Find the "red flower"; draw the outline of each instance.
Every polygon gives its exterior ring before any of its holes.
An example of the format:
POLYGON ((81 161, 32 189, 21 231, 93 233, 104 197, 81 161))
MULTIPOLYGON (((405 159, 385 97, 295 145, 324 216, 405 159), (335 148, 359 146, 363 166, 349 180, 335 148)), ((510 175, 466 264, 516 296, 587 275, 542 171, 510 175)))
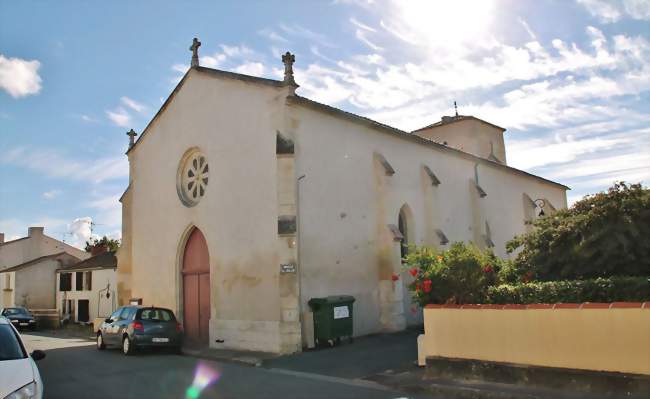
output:
POLYGON ((393 273, 391 277, 392 281, 396 281, 399 280, 399 275, 398 275, 394 273, 393 273))
POLYGON ((432 290, 432 281, 429 279, 423 281, 424 287, 424 292, 427 293, 431 292, 432 290))
POLYGON ((483 270, 484 273, 491 273, 493 270, 492 266, 490 265, 486 265, 483 270))
POLYGON ((522 282, 527 283, 531 281, 534 276, 534 273, 531 271, 530 271, 523 277, 522 278, 522 282))
POLYGON ((415 289, 416 293, 418 293, 422 290, 422 286, 420 282, 416 282, 415 289))
POLYGON ((416 277, 418 272, 418 269, 417 268, 413 268, 409 270, 409 273, 414 277, 416 277))

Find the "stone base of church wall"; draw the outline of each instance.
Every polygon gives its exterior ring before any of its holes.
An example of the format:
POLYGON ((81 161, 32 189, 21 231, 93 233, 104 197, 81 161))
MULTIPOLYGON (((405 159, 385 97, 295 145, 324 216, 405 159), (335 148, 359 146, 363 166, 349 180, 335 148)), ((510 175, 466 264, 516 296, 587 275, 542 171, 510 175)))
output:
POLYGON ((384 280, 379 282, 380 316, 380 324, 383 331, 400 331, 406 329, 406 319, 404 313, 404 303, 402 299, 402 284, 391 281, 384 280))
POLYGON ((210 320, 210 347, 217 349, 229 349, 266 352, 284 354, 293 353, 300 350, 300 327, 299 323, 291 323, 276 321, 225 320, 223 319, 210 320))

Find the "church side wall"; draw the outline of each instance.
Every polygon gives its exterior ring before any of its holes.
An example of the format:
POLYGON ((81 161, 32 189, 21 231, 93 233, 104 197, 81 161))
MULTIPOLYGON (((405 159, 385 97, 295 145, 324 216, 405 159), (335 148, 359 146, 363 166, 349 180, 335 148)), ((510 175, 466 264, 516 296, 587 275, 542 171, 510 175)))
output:
POLYGON ((421 323, 421 311, 411 309, 410 298, 402 284, 409 281, 408 273, 401 273, 399 243, 394 241, 387 224, 397 225, 400 208, 406 203, 412 214, 409 224, 409 243, 432 246, 444 249, 450 247, 441 245, 436 230, 441 230, 450 241, 477 241, 478 246, 485 247, 486 221, 488 222, 495 253, 506 258, 505 242, 515 235, 525 232, 523 192, 533 199, 548 198, 557 209, 567 206, 565 192, 562 187, 483 163, 475 170, 476 160, 467 157, 413 143, 350 121, 294 104, 290 112, 296 145, 296 175, 306 175, 300 185, 299 202, 302 311, 306 313, 309 298, 331 295, 348 294, 356 297, 354 308, 354 327, 356 336, 399 327, 404 317, 409 324, 421 323), (396 172, 390 177, 376 160, 376 153, 380 153, 396 172), (426 164, 442 182, 435 187, 422 169, 426 164), (394 273, 402 275, 396 283, 385 272, 387 262, 394 273), (480 198, 475 183, 475 175, 479 175, 479 183, 488 195, 480 198))
POLYGON ((131 296, 143 299, 143 304, 170 307, 182 321, 182 278, 180 272, 184 242, 192 226, 198 227, 205 237, 208 246, 210 262, 211 306, 209 326, 209 342, 212 347, 280 351, 280 321, 279 264, 277 244, 276 131, 282 130, 284 95, 278 89, 191 71, 182 87, 130 155, 132 178, 131 194, 131 296), (193 207, 184 207, 177 194, 176 180, 180 159, 191 147, 197 147, 205 156, 209 165, 209 181, 205 196, 193 207))

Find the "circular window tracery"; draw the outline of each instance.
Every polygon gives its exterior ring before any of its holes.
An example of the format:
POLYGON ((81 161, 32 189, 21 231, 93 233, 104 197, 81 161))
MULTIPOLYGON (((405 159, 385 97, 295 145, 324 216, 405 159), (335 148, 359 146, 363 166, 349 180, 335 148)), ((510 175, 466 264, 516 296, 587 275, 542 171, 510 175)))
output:
POLYGON ((198 149, 194 149, 187 152, 180 162, 177 180, 177 191, 182 202, 187 206, 195 206, 206 193, 209 178, 209 166, 206 158, 198 149))

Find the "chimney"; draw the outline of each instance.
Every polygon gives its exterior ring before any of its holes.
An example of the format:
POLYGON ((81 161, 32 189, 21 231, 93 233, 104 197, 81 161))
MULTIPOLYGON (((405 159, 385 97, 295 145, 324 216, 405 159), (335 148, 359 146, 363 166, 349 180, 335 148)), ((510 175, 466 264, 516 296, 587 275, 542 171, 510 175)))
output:
POLYGON ((4 233, 0 233, 0 244, 4 243, 5 237, 4 233))
POLYGON ((31 237, 38 236, 42 236, 44 233, 44 227, 29 227, 28 230, 28 236, 31 237))
POLYGON ((94 256, 104 253, 108 251, 108 246, 105 244, 97 244, 91 248, 91 255, 94 256))

